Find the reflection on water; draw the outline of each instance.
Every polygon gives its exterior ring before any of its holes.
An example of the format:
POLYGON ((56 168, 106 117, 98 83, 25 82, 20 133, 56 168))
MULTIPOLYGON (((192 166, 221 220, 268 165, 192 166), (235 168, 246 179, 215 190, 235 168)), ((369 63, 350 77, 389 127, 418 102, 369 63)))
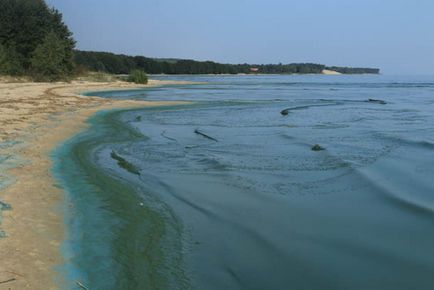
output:
MULTIPOLYGON (((110 118, 112 125, 99 136, 87 136, 93 145, 87 147, 87 162, 95 163, 95 169, 134 185, 136 194, 144 201, 144 207, 158 204, 164 207, 164 222, 177 221, 182 224, 182 230, 173 230, 182 242, 182 262, 177 267, 185 268, 187 284, 198 289, 429 289, 434 287, 434 180, 434 136, 434 78, 425 77, 343 76, 272 76, 182 77, 171 78, 209 82, 203 85, 177 86, 132 91, 100 93, 104 97, 170 100, 195 100, 195 105, 116 112, 93 125, 106 127, 110 118), (109 157, 113 150, 141 173, 137 176, 128 172, 109 157), (113 139, 109 137, 129 129, 135 133, 113 139), (325 147, 324 151, 310 150, 315 143, 325 147), (386 103, 367 101, 370 99, 382 100, 386 103), (288 108, 286 116, 280 113, 288 108)), ((143 269, 135 268, 131 271, 139 276, 143 269)), ((125 210, 124 215, 133 214, 125 210)))

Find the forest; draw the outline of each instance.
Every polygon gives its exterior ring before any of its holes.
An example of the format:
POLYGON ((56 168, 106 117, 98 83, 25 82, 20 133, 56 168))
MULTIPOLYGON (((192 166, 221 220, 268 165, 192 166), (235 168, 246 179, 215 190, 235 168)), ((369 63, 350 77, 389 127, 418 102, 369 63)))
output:
POLYGON ((31 75, 35 80, 48 81, 53 81, 67 78, 73 73, 74 69, 73 57, 74 53, 75 42, 70 31, 63 21, 61 13, 55 9, 48 7, 44 0, 0 0, 0 74, 15 75, 31 75))
POLYGON ((82 51, 76 50, 74 60, 77 65, 92 71, 99 71, 114 74, 128 74, 130 70, 138 69, 150 74, 235 74, 246 73, 281 74, 316 74, 321 73, 323 69, 333 70, 345 74, 378 74, 381 70, 374 68, 329 67, 321 64, 307 63, 277 64, 223 64, 210 61, 201 61, 178 59, 154 59, 141 56, 130 56, 105 52, 82 51), (258 69, 252 72, 252 68, 258 69))

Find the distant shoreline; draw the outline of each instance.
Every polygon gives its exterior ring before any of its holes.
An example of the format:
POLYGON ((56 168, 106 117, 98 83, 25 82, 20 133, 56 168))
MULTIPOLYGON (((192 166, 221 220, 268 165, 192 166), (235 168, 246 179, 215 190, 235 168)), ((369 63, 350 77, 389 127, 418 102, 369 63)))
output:
POLYGON ((254 76, 307 76, 318 76, 325 75, 346 76, 354 76, 373 75, 382 75, 380 74, 371 74, 367 73, 353 74, 345 74, 339 73, 335 74, 329 73, 317 73, 301 74, 297 73, 287 74, 288 73, 282 74, 271 74, 259 73, 251 74, 240 73, 236 74, 149 74, 150 77, 155 76, 155 77, 162 76, 172 77, 181 76, 186 76, 190 77, 199 76, 254 76))
POLYGON ((345 74, 379 74, 381 70, 377 68, 359 67, 347 67, 329 66, 322 64, 314 63, 260 64, 249 63, 236 64, 220 63, 212 61, 199 61, 188 59, 158 59, 141 56, 134 56, 97 51, 86 51, 74 50, 75 57, 74 62, 78 65, 91 71, 100 71, 112 74, 125 74, 136 69, 141 70, 149 74, 161 74, 161 73, 173 75, 188 74, 194 75, 201 74, 236 74, 241 73, 254 75, 258 73, 267 74, 321 74, 323 70, 333 71, 345 74))

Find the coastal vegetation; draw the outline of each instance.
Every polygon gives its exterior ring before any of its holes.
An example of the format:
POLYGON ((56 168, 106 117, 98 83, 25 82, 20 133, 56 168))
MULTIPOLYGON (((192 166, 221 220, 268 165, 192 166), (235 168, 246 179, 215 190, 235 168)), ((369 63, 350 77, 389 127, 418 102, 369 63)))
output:
POLYGON ((155 59, 142 56, 131 56, 106 52, 81 51, 77 50, 74 55, 74 60, 77 65, 92 71, 100 71, 115 74, 126 74, 132 70, 138 69, 150 74, 247 74, 252 73, 275 74, 319 74, 326 69, 336 71, 345 74, 378 74, 381 70, 373 68, 328 67, 322 64, 306 63, 278 64, 223 64, 210 61, 200 61, 180 59, 155 59))
POLYGON ((139 70, 135 69, 137 70, 132 70, 129 74, 127 81, 132 82, 138 84, 147 84, 148 82, 148 78, 145 72, 141 70, 139 70))
POLYGON ((32 75, 36 80, 53 81, 63 79, 72 75, 74 66, 73 62, 73 58, 75 42, 70 31, 63 21, 61 13, 57 10, 49 7, 43 0, 0 0, 0 73, 10 75, 32 75))

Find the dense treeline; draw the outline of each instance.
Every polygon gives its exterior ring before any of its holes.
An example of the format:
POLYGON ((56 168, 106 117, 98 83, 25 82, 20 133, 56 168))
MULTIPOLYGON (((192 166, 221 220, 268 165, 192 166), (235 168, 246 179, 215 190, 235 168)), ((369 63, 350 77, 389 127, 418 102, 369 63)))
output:
POLYGON ((331 67, 327 67, 327 69, 339 72, 343 74, 379 74, 380 70, 375 68, 361 68, 343 67, 339 67, 333 66, 331 67))
POLYGON ((80 66, 93 71, 100 71, 115 74, 126 74, 132 70, 142 70, 150 74, 227 74, 250 73, 252 68, 257 68, 259 73, 270 74, 307 74, 311 73, 315 74, 320 73, 325 69, 334 70, 346 74, 353 74, 368 73, 375 74, 379 73, 379 69, 365 68, 327 67, 325 65, 308 63, 288 64, 269 64, 265 65, 245 64, 222 64, 210 61, 178 60, 171 59, 166 61, 148 58, 141 56, 132 56, 122 55, 105 52, 79 51, 75 51, 75 63, 80 66))
POLYGON ((63 23, 61 14, 55 9, 49 8, 43 0, 0 0, 0 74, 19 75, 31 75, 37 79, 44 80, 55 80, 67 77, 73 72, 73 51, 75 43, 67 26, 63 23))

